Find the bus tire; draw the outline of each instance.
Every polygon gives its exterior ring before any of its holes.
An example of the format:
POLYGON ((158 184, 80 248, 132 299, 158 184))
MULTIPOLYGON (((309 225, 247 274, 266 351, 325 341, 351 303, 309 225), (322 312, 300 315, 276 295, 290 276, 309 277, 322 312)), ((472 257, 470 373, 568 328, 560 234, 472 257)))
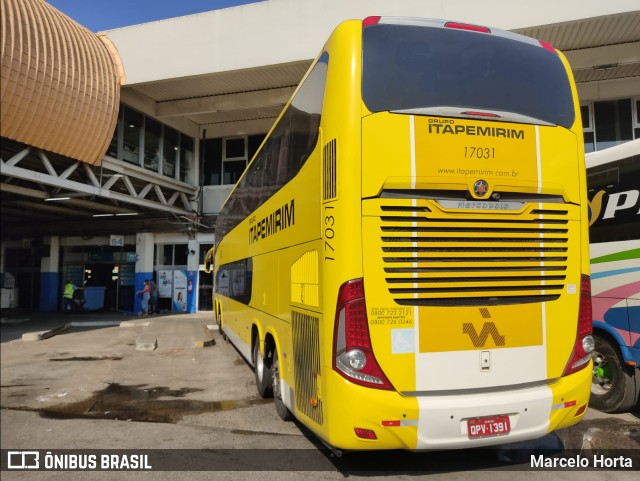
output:
POLYGON ((218 329, 219 332, 221 336, 224 341, 228 341, 228 338, 226 334, 223 329, 222 325, 220 322, 218 329))
POLYGON ((218 329, 221 336, 224 341, 228 341, 228 338, 224 332, 223 327, 221 310, 219 305, 217 305, 216 314, 216 321, 218 325, 218 329))
POLYGON ((260 343, 257 337, 254 340, 252 355, 252 359, 254 366, 254 371, 257 390, 259 394, 262 398, 267 398, 272 396, 272 387, 271 370, 269 366, 269 358, 266 359, 260 356, 260 343))
POLYGON ((293 420, 293 415, 284 403, 282 399, 281 381, 280 374, 280 369, 277 350, 274 349, 271 368, 272 388, 275 407, 280 418, 285 421, 289 421, 293 420))
POLYGON ((612 343, 610 339, 594 333, 595 349, 592 356, 593 362, 593 370, 590 406, 596 409, 608 413, 626 412, 633 408, 638 399, 638 387, 636 383, 635 368, 625 365, 616 345, 612 343))

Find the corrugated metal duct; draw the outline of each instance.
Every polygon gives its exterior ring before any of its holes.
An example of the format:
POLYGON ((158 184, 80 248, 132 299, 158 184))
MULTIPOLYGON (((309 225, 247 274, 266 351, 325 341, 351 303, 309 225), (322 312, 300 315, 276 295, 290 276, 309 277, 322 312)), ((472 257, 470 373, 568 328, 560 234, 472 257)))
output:
POLYGON ((92 164, 100 163, 112 138, 116 123, 119 105, 121 72, 119 59, 98 36, 41 0, 1 0, 1 74, 0 135, 33 146, 92 164))

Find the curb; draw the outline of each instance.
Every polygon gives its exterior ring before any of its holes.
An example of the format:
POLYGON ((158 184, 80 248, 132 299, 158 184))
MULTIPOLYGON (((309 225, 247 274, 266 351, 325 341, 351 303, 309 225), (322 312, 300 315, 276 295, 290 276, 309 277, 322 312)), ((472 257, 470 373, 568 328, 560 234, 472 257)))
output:
POLYGON ((116 321, 95 321, 77 322, 70 322, 47 331, 39 331, 22 334, 22 341, 35 341, 48 339, 61 333, 73 327, 111 327, 120 325, 120 322, 116 321))
POLYGON ((10 318, 0 317, 0 324, 4 325, 7 324, 17 324, 30 321, 32 319, 28 317, 24 318, 10 318))
POLYGON ((208 347, 216 344, 208 325, 204 329, 206 338, 208 339, 201 341, 195 341, 195 343, 194 347, 197 348, 201 348, 208 347))
POLYGON ((129 320, 127 321, 123 321, 119 323, 120 327, 146 327, 150 324, 150 320, 129 320))
POLYGON ((59 326, 51 330, 47 331, 40 331, 28 333, 24 333, 22 336, 22 341, 37 341, 47 339, 52 337, 58 334, 63 332, 71 327, 71 324, 64 324, 66 325, 59 326))
MULTIPOLYGON (((78 321, 70 322, 46 331, 41 331, 26 333, 22 334, 22 341, 38 341, 51 338, 73 327, 111 327, 116 326, 125 327, 142 327, 146 328, 150 324, 150 320, 130 320, 126 321, 78 321)), ((135 351, 152 351, 158 349, 158 341, 156 337, 147 333, 145 339, 145 332, 143 331, 136 340, 135 347, 135 351)), ((192 348, 204 348, 217 344, 211 331, 218 330, 218 325, 208 325, 204 327, 204 340, 194 340, 192 348)))
POLYGON ((74 322, 69 323, 66 325, 73 327, 113 327, 118 326, 122 323, 119 321, 92 321, 80 322, 82 321, 74 322))

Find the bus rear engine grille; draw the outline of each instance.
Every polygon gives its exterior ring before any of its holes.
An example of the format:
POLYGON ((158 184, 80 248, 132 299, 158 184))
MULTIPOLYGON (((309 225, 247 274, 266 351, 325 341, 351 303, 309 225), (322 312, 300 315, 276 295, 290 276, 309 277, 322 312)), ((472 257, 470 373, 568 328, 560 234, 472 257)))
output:
POLYGON ((323 407, 321 398, 319 394, 320 390, 319 382, 320 364, 319 318, 295 311, 291 311, 294 352, 295 382, 295 403, 297 409, 319 425, 323 425, 323 407))
POLYGON ((463 305, 502 305, 551 301, 559 298, 566 287, 566 273, 569 260, 569 232, 568 211, 558 209, 534 210, 518 215, 504 215, 492 213, 454 217, 425 209, 383 208, 379 218, 382 262, 388 290, 398 305, 458 306, 463 305))

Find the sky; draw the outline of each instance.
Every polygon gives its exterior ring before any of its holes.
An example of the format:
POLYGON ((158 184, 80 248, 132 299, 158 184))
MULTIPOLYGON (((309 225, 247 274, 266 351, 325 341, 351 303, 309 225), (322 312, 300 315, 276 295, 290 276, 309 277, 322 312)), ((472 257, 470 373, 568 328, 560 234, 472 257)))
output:
POLYGON ((262 0, 44 0, 88 29, 95 32, 169 18, 257 2, 262 0))

